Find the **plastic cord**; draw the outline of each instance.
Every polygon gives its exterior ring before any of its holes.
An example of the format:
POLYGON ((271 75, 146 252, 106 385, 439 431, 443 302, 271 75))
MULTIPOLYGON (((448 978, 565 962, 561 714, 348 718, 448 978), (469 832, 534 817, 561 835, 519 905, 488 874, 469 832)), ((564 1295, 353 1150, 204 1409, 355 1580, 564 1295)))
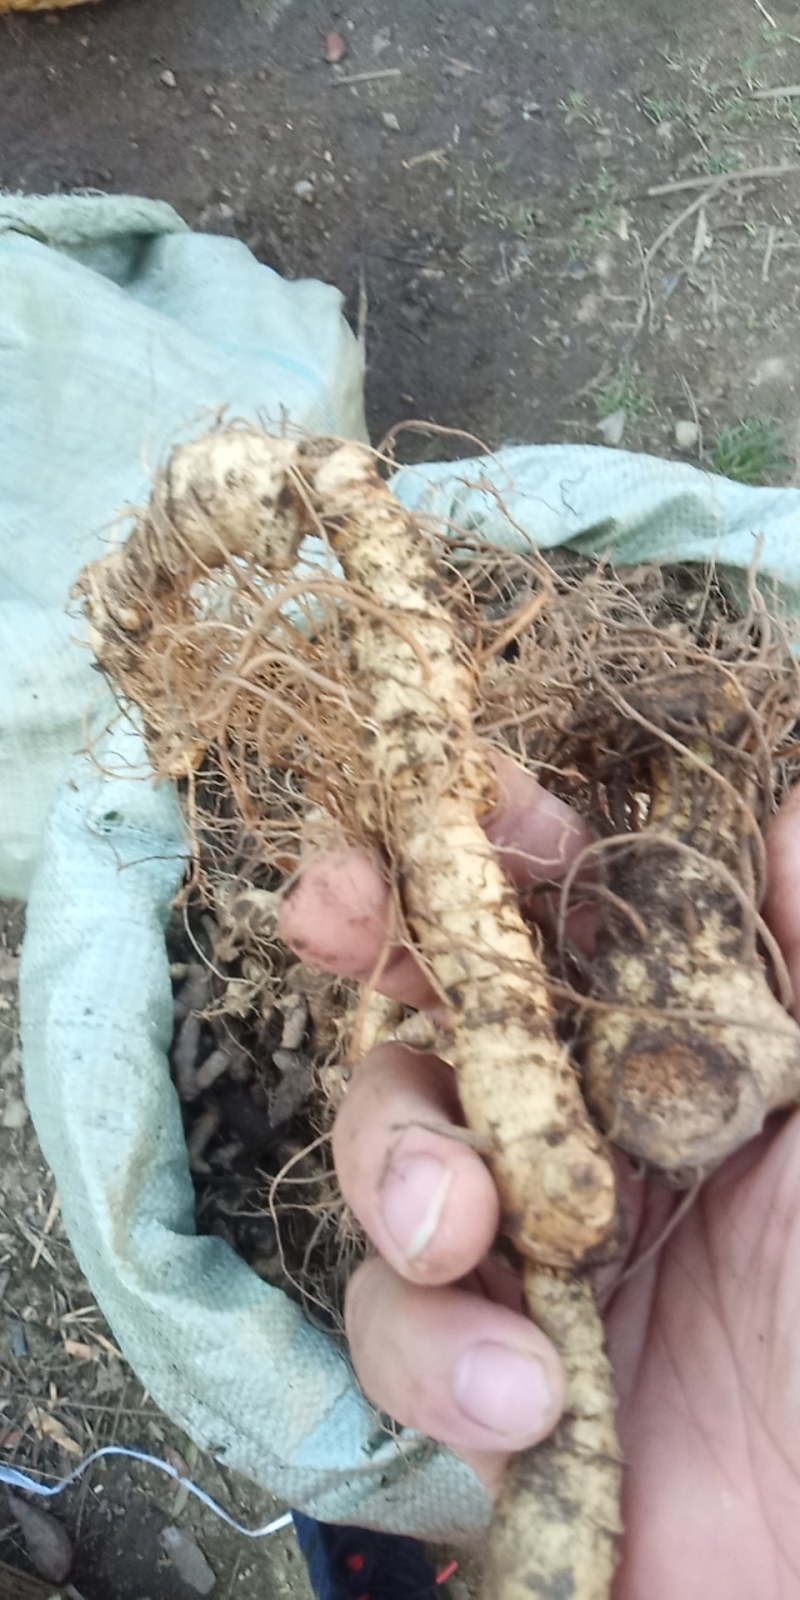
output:
POLYGON ((37 1482, 26 1473, 14 1467, 0 1464, 0 1481, 8 1486, 42 1498, 51 1499, 61 1494, 81 1478, 86 1471, 99 1460, 111 1457, 123 1457, 152 1467, 181 1485, 203 1505, 222 1521, 242 1536, 252 1539, 260 1539, 276 1533, 292 1524, 292 1515, 290 1511, 259 1528, 251 1529, 236 1520, 212 1497, 168 1462, 137 1449, 116 1445, 107 1445, 91 1453, 65 1478, 53 1484, 37 1482))

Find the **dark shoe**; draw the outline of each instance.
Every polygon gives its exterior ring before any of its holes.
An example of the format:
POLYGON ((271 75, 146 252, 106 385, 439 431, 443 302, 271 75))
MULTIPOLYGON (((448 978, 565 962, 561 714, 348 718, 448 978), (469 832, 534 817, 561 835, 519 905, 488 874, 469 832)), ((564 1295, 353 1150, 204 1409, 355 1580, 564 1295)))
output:
POLYGON ((417 1540, 353 1528, 322 1524, 297 1512, 292 1512, 299 1545, 306 1562, 315 1600, 442 1600, 442 1589, 437 1586, 435 1573, 428 1560, 424 1546, 417 1540))

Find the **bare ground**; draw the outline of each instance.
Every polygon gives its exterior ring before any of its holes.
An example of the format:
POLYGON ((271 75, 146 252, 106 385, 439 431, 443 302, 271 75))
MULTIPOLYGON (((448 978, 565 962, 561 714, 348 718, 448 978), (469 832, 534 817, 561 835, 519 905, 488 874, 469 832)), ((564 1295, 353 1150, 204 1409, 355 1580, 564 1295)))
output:
MULTIPOLYGON (((800 231, 800 95, 800 18, 796 1, 642 0, 502 0, 446 6, 373 0, 348 8, 306 0, 106 0, 62 15, 0 18, 0 186, 31 191, 91 187, 166 197, 197 227, 235 233, 281 272, 335 280, 355 317, 361 284, 368 302, 368 410, 373 433, 414 415, 475 433, 488 442, 585 439, 695 458, 753 480, 796 479, 800 431, 798 281, 800 231), (326 32, 339 32, 348 52, 336 67, 323 59, 326 32)), ((183 1457, 209 1489, 253 1523, 269 1516, 272 1502, 200 1460, 150 1404, 114 1350, 61 1234, 52 1191, 20 1099, 14 995, 18 916, 10 912, 0 956, 0 1428, 3 1452, 40 1471, 65 1471, 72 1448, 42 1436, 42 1417, 55 1418, 80 1451, 114 1435, 183 1457)), ((73 1582, 85 1600, 175 1600, 190 1593, 161 1549, 159 1534, 173 1520, 193 1531, 217 1574, 215 1593, 251 1599, 308 1593, 290 1535, 251 1547, 177 1499, 175 1488, 125 1464, 102 1470, 58 1507, 77 1544, 73 1582)), ((0 1510, 1 1556, 24 1567, 19 1535, 0 1510)), ((412 445, 431 456, 458 445, 438 438, 412 445)))

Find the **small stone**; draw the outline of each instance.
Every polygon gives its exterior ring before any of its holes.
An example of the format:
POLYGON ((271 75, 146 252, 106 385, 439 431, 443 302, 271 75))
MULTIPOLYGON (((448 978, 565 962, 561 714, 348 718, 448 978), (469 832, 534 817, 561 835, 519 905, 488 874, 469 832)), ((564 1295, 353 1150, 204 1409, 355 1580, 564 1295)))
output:
POLYGON ((607 445, 615 447, 620 445, 624 435, 627 417, 624 407, 620 407, 609 415, 601 420, 598 425, 598 430, 607 445))
POLYGON ((674 430, 674 437, 676 448, 683 452, 692 452, 698 447, 700 436, 700 428, 694 420, 683 419, 676 422, 674 430))
POLYGON ((160 82, 165 86, 169 88, 173 88, 177 87, 177 79, 175 73, 170 69, 165 69, 160 75, 160 82))
POLYGON ((314 184, 308 179, 302 179, 295 184, 293 188, 293 193, 300 199, 309 204, 313 202, 315 195, 315 191, 314 184))
POLYGON ((234 207, 226 202, 218 202, 205 207, 197 219, 197 226, 202 230, 217 234, 236 236, 236 213, 234 207))
POLYGON ((19 1130, 25 1125, 28 1119, 27 1107, 21 1097, 11 1096, 4 1106, 0 1120, 4 1128, 10 1130, 19 1130))
POLYGON ((380 115, 384 127, 391 132, 400 132, 400 124, 396 115, 392 112, 384 112, 380 115))
POLYGON ((0 1062, 0 1078, 12 1078, 19 1075, 21 1067, 21 1053, 18 1045, 14 1044, 7 1052, 0 1062))
POLYGON ((338 64, 348 55, 348 45, 340 33, 331 29, 325 36, 324 60, 329 64, 338 64))
POLYGON ((7 1489, 9 1508, 18 1525, 29 1557, 34 1569, 48 1584, 62 1584, 68 1576, 73 1565, 74 1551, 70 1536, 60 1522, 42 1508, 28 1502, 7 1489))
POLYGON ((19 974, 19 957, 16 953, 0 948, 0 982, 17 982, 19 974))
POLYGON ((503 121, 509 115, 511 108, 511 102, 507 94, 498 93, 485 99, 482 103, 482 109, 485 115, 495 122, 503 121))
MULTIPOLYGON (((18 1318, 14 1317, 10 1320, 9 1331, 9 1341, 12 1354, 16 1360, 23 1360, 28 1354, 28 1346, 23 1323, 18 1318)), ((28 1381, 28 1389, 34 1394, 35 1378, 28 1381)))
POLYGON ((216 1584, 216 1576, 194 1538, 185 1531, 174 1525, 163 1528, 160 1538, 163 1547, 183 1583, 201 1595, 208 1595, 216 1584))

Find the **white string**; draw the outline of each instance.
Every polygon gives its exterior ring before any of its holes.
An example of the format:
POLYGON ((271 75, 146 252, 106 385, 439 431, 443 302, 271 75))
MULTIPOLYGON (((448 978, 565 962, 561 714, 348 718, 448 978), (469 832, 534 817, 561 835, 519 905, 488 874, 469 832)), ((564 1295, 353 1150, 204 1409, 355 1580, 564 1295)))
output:
POLYGON ((91 1453, 65 1478, 53 1484, 38 1482, 19 1469, 0 1463, 0 1482, 30 1494, 49 1499, 59 1495, 79 1480, 88 1469, 101 1459, 112 1457, 124 1457, 154 1468, 181 1485, 217 1517, 242 1536, 253 1539, 267 1537, 291 1525, 293 1516, 288 1512, 259 1528, 251 1529, 238 1522, 208 1494, 166 1461, 136 1449, 115 1445, 107 1445, 91 1453))

